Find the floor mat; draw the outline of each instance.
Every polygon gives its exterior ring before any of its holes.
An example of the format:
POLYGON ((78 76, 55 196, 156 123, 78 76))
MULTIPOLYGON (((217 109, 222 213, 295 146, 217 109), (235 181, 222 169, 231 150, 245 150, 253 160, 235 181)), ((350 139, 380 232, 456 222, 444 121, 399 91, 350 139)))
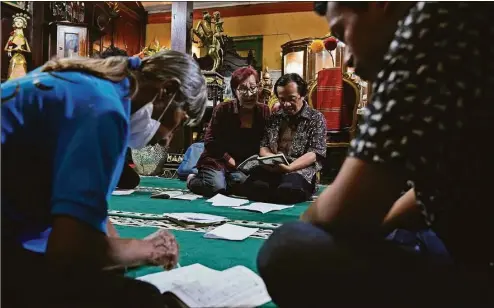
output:
MULTIPOLYGON (((204 198, 192 201, 168 199, 150 199, 151 193, 159 191, 174 190, 186 190, 185 183, 179 180, 154 177, 142 177, 140 185, 133 194, 126 196, 112 196, 109 206, 110 219, 115 225, 121 237, 143 238, 161 228, 168 229, 176 236, 180 246, 180 255, 179 264, 183 266, 199 263, 216 270, 223 270, 239 264, 257 272, 256 263, 256 257, 261 246, 266 238, 280 225, 285 222, 297 220, 302 213, 307 209, 309 202, 297 204, 292 208, 264 214, 225 207, 214 207, 204 198), (232 223, 240 225, 259 228, 260 230, 249 238, 241 242, 207 239, 203 238, 203 234, 214 227, 184 227, 167 220, 162 213, 177 213, 179 212, 191 212, 217 215, 227 217, 232 223)), ((158 267, 143 267, 129 271, 127 275, 131 277, 138 277, 162 270, 158 267)), ((265 307, 274 306, 270 304, 265 307)))

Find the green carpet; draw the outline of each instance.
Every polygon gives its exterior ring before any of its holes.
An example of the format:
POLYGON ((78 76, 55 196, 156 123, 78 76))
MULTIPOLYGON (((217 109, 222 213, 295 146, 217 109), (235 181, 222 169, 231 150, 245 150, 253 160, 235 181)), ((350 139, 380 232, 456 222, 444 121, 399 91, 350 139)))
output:
MULTIPOLYGON (((308 207, 308 202, 296 205, 292 208, 265 214, 234 209, 226 207, 214 207, 204 198, 192 201, 165 199, 150 199, 151 191, 163 189, 186 189, 185 182, 175 180, 153 177, 143 177, 137 191, 128 196, 112 196, 110 203, 110 214, 121 237, 142 238, 156 231, 158 227, 167 228, 167 225, 160 225, 163 221, 159 219, 149 219, 144 220, 138 219, 133 215, 125 215, 126 212, 153 214, 188 212, 202 213, 223 216, 233 220, 248 223, 268 223, 267 227, 282 223, 296 220, 308 207), (114 216, 111 211, 122 211, 124 218, 114 216)), ((183 266, 199 263, 216 270, 223 270, 236 265, 242 265, 257 272, 256 263, 256 256, 265 239, 252 237, 240 242, 228 241, 203 238, 205 230, 188 230, 172 228, 171 232, 176 236, 180 247, 180 255, 179 264, 183 266)), ((135 270, 129 271, 128 276, 137 277, 162 270, 158 267, 143 267, 135 270)))

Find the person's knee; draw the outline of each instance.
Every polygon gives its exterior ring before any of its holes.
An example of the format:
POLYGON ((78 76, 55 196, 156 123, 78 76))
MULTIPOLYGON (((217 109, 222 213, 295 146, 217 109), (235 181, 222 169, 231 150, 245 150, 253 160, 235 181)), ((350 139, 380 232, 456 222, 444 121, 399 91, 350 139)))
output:
POLYGON ((332 246, 332 241, 330 236, 324 231, 308 223, 298 222, 287 223, 277 229, 264 244, 261 248, 257 258, 257 266, 259 273, 266 285, 268 291, 274 302, 281 307, 302 307, 307 306, 307 298, 299 292, 303 283, 315 279, 318 275, 318 271, 323 271, 326 257, 332 246))
POLYGON ((293 204, 302 202, 306 201, 310 199, 310 194, 306 191, 301 188, 299 188, 288 186, 281 184, 276 190, 275 194, 275 198, 277 203, 286 204, 293 204))
POLYGON ((226 189, 226 185, 225 178, 223 174, 219 174, 219 171, 214 174, 205 174, 201 172, 190 180, 188 184, 188 187, 193 193, 205 196, 205 197, 209 197, 213 196, 218 193, 225 193, 226 189))
POLYGON ((127 166, 122 173, 122 174, 117 185, 118 188, 123 189, 133 189, 137 187, 140 183, 140 177, 131 167, 127 166))
POLYGON ((305 249, 311 249, 311 247, 318 247, 318 249, 325 249, 331 245, 332 239, 330 235, 323 230, 309 223, 297 221, 284 224, 276 229, 270 237, 269 237, 261 248, 257 260, 257 264, 258 268, 261 273, 269 271, 274 267, 285 266, 287 261, 293 265, 294 259, 294 253, 298 255, 311 254, 305 249))

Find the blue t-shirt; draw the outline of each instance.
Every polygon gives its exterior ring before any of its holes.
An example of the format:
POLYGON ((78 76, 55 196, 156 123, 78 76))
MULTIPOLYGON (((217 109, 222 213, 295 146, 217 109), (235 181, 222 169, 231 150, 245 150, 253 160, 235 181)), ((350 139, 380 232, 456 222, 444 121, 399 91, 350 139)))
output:
POLYGON ((128 141, 130 112, 129 83, 128 78, 116 83, 81 72, 57 72, 43 73, 38 69, 23 77, 2 84, 1 129, 2 192, 1 196, 2 230, 2 240, 14 241, 35 252, 45 252, 47 240, 51 230, 53 215, 67 215, 85 223, 99 231, 106 233, 108 202, 122 171, 128 141))

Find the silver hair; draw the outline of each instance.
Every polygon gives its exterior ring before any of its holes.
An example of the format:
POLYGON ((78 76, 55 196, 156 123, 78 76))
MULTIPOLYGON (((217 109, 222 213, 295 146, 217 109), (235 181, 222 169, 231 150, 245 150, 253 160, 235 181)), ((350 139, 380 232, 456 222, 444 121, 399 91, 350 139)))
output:
POLYGON ((179 90, 175 97, 174 102, 177 106, 182 108, 187 114, 189 118, 186 124, 190 126, 197 125, 203 117, 207 104, 207 87, 205 78, 202 73, 198 64, 190 55, 171 50, 165 50, 143 59, 141 67, 139 71, 145 79, 150 79, 160 81, 165 81, 171 79, 177 80, 179 86, 179 90))
POLYGON ((189 118, 186 124, 190 126, 196 125, 202 118, 206 108, 207 102, 207 89, 205 77, 202 74, 199 66, 195 60, 189 55, 179 52, 171 50, 164 50, 142 60, 140 67, 135 70, 129 68, 127 57, 109 57, 105 59, 93 58, 66 58, 56 59, 49 61, 43 66, 42 71, 66 71, 70 70, 87 72, 96 76, 116 82, 128 77, 135 81, 135 87, 132 92, 132 97, 136 94, 139 87, 139 83, 146 80, 158 82, 164 82, 171 79, 176 80, 179 85, 178 92, 175 97, 175 104, 186 112, 189 118))

